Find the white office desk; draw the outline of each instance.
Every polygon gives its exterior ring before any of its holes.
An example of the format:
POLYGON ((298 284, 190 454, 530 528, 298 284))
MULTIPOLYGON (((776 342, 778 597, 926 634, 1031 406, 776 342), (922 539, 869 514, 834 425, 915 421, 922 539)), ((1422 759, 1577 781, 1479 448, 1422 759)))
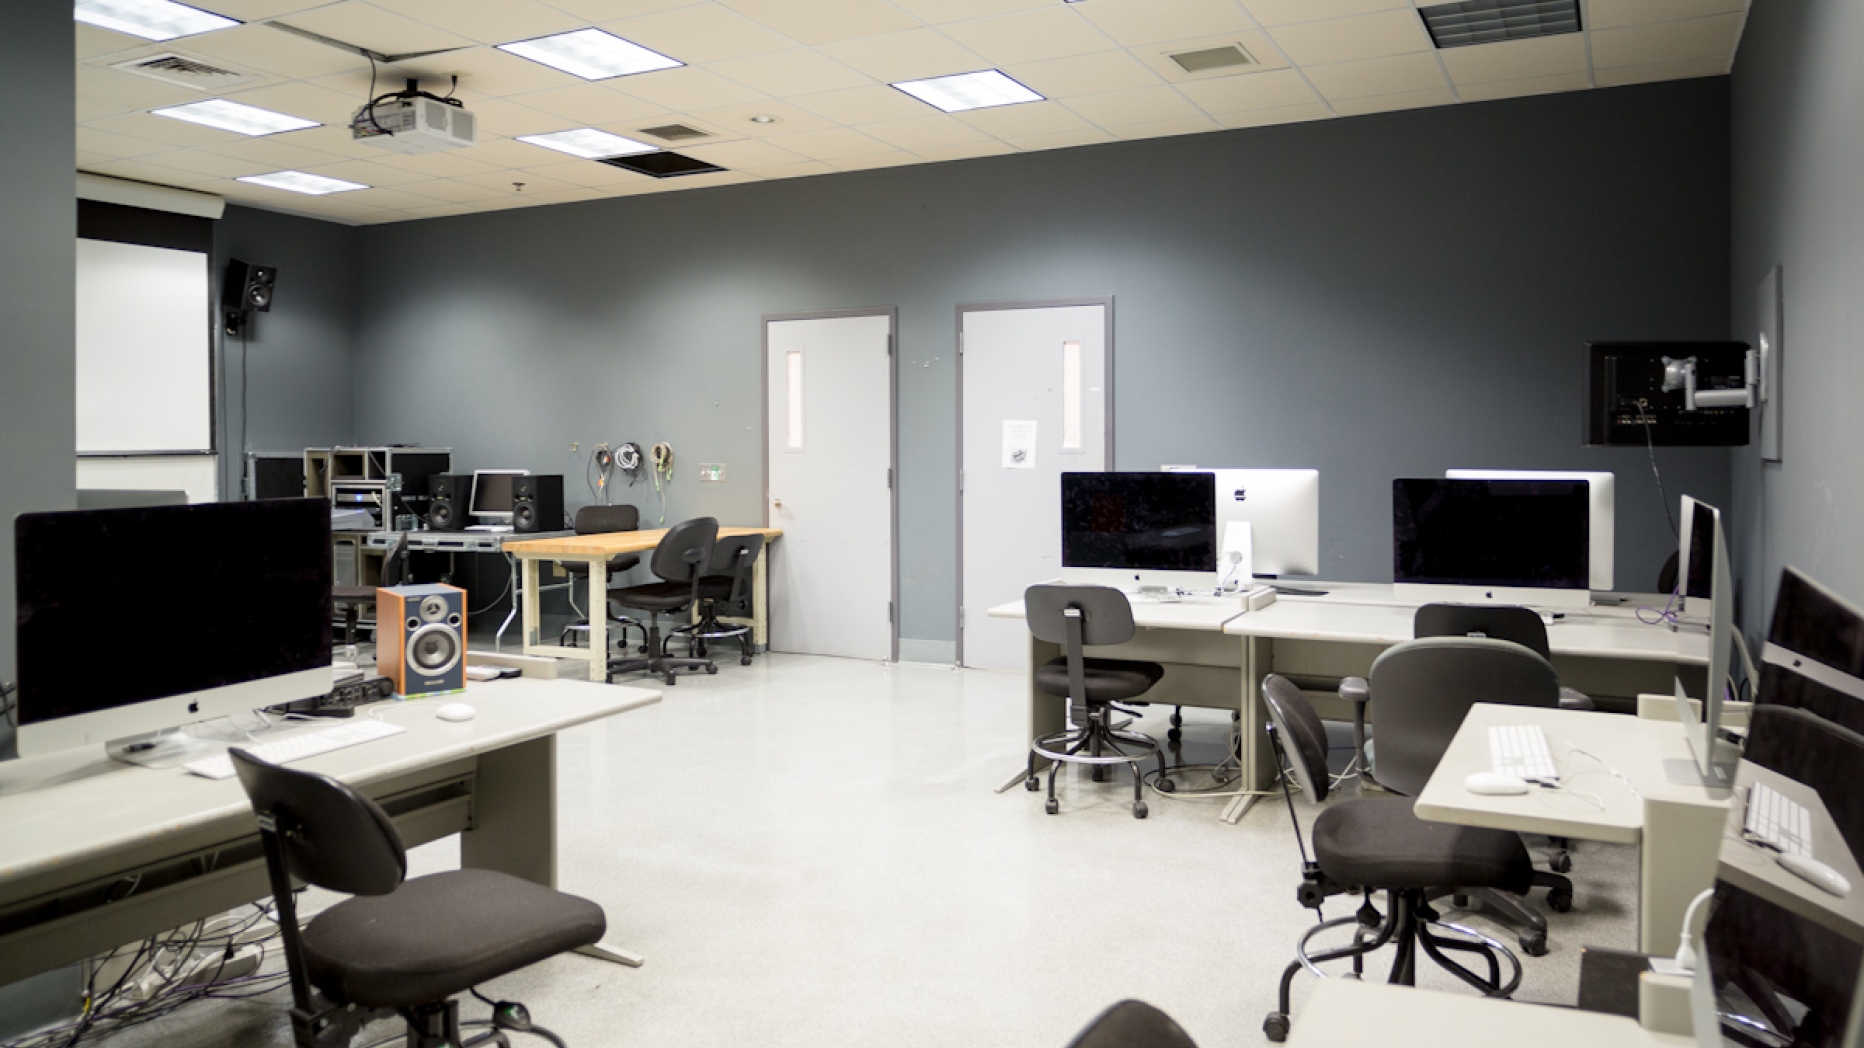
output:
POLYGON ((1413 807, 1420 819, 1640 846, 1639 950, 1654 954, 1674 954, 1688 902, 1713 883, 1731 792, 1669 783, 1663 767, 1664 759, 1690 756, 1680 723, 1603 713, 1478 703, 1470 711, 1413 807), (1562 775, 1560 791, 1536 789, 1520 796, 1485 796, 1472 793, 1463 785, 1466 775, 1493 768, 1487 735, 1490 726, 1540 724, 1562 775))
POLYGON ((1628 1017, 1574 1009, 1490 999, 1467 993, 1451 993, 1333 978, 1317 982, 1294 1022, 1286 1044, 1291 1048, 1522 1048, 1683 1048, 1694 1045, 1694 1038, 1654 1033, 1628 1017))
POLYGON ((1718 878, 1831 929, 1857 942, 1864 942, 1864 873, 1827 808, 1813 788, 1742 759, 1736 772, 1736 803, 1730 803, 1719 852, 1718 878), (1831 895, 1782 868, 1774 859, 1772 852, 1741 839, 1745 805, 1739 801, 1748 787, 1759 781, 1808 809, 1812 826, 1812 856, 1838 871, 1854 888, 1843 898, 1831 895))
MULTIPOLYGON (((0 985, 263 898, 270 893, 253 813, 238 779, 209 780, 175 768, 154 769, 115 763, 94 748, 0 763, 0 985)), ((293 762, 292 767, 322 772, 351 783, 383 805, 409 847, 459 832, 463 866, 498 870, 554 887, 557 879, 555 732, 660 701, 658 690, 520 678, 470 685, 464 699, 478 709, 474 720, 455 723, 436 719, 437 706, 460 697, 366 706, 362 712, 407 727, 405 733, 293 762)), ((591 952, 634 964, 639 959, 610 948, 591 952)))

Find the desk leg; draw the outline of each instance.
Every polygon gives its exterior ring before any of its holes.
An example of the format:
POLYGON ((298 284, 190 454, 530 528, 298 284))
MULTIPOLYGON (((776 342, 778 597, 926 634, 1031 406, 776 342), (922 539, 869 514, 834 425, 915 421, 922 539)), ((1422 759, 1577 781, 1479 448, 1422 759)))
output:
MULTIPOLYGON (((1029 668, 1027 676, 1029 727, 1027 739, 1031 743, 1037 738, 1066 728, 1067 700, 1040 691, 1033 685, 1036 669, 1062 653, 1059 645, 1038 640, 1032 633, 1029 637, 1029 668)), ((1023 782, 1026 776, 1026 765, 995 792, 1006 792, 1023 782)), ((1050 761, 1037 757, 1034 767, 1039 772, 1047 768, 1050 761)))
POLYGON ((509 553, 503 553, 508 565, 513 604, 495 634, 495 651, 502 651, 502 639, 523 604, 524 584, 521 578, 518 559, 509 553))
MULTIPOLYGON (((557 887, 556 738, 554 734, 479 755, 474 791, 472 827, 461 835, 461 865, 466 868, 495 870, 552 888, 557 887)), ((603 942, 577 951, 635 967, 644 962, 639 955, 603 942)))
POLYGON ((753 642, 755 650, 761 652, 768 650, 768 595, 767 564, 770 554, 768 541, 761 554, 754 563, 753 574, 753 642))
POLYGON ((1650 954, 1673 955, 1677 950, 1687 906, 1699 892, 1713 886, 1724 831, 1729 817, 1727 801, 1672 802, 1646 799, 1640 848, 1639 951, 1650 954))
POLYGON ((607 622, 608 565, 606 556, 591 558, 588 562, 589 595, 588 634, 590 656, 589 681, 607 681, 608 651, 607 622))
POLYGON ((520 574, 521 580, 520 592, 514 597, 519 601, 521 635, 520 650, 540 644, 541 626, 539 612, 539 560, 532 558, 520 558, 520 574))
POLYGON ((1264 708, 1260 696, 1261 681, 1272 669, 1272 642, 1263 638, 1243 637, 1238 701, 1240 748, 1241 753, 1239 783, 1245 792, 1234 798, 1221 815, 1223 822, 1233 825, 1250 812, 1258 801, 1273 792, 1278 771, 1266 739, 1264 708))

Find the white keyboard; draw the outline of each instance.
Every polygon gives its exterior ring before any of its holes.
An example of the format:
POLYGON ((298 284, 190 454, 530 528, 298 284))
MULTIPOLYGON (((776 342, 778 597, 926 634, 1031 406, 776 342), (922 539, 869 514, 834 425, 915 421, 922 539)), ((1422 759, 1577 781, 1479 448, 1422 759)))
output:
POLYGON ((1510 775, 1526 781, 1553 784, 1558 782, 1559 776, 1543 730, 1537 725, 1512 725, 1508 726, 1493 726, 1488 730, 1493 772, 1510 775))
POLYGON ((1745 806, 1743 832, 1748 839, 1760 842, 1784 854, 1812 858, 1810 815, 1808 809, 1760 783, 1755 783, 1749 789, 1745 806))
MULTIPOLYGON (((239 747, 270 763, 283 764, 402 733, 407 729, 379 719, 367 717, 358 717, 345 723, 303 732, 275 740, 245 745, 239 747)), ((231 778, 235 773, 231 757, 225 753, 184 764, 186 771, 211 779, 231 778)))

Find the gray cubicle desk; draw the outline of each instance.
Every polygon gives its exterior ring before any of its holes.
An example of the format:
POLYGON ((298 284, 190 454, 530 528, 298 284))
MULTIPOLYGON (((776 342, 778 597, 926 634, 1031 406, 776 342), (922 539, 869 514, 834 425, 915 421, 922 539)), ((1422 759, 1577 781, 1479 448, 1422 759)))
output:
POLYGON ((1292 1025, 1287 1048, 1493 1048, 1498 1045, 1519 1048, 1681 1048, 1696 1044, 1691 1037, 1654 1033, 1628 1017, 1567 1008, 1491 999, 1464 993, 1452 993, 1333 978, 1316 982, 1292 1025))
MULTIPOLYGON (((195 776, 180 768, 154 769, 118 764, 94 748, 0 763, 0 985, 261 899, 270 893, 253 813, 237 778, 216 781, 195 776)), ((556 731, 657 703, 661 693, 648 689, 520 678, 470 685, 464 698, 478 709, 474 720, 455 723, 436 719, 438 705, 461 697, 373 705, 362 712, 407 727, 405 733, 294 762, 293 767, 322 772, 352 784, 381 803, 410 847, 459 832, 463 866, 498 870, 554 887, 556 880, 556 731)), ((630 964, 640 960, 612 947, 588 951, 630 964)))
POLYGON ((1639 951, 1673 956, 1689 901, 1713 883, 1732 793, 1669 783, 1663 763, 1666 758, 1688 759, 1689 751, 1680 723, 1605 713, 1483 704, 1473 706, 1413 808, 1419 819, 1640 846, 1639 922, 1639 951), (1516 796, 1482 796, 1464 787, 1466 775, 1493 768, 1487 733, 1491 726, 1538 724, 1543 729, 1562 775, 1562 791, 1538 789, 1516 796))
POLYGON ((1774 860, 1772 852, 1741 839, 1744 804, 1731 802, 1720 840, 1718 878, 1859 942, 1864 942, 1864 873, 1824 803, 1813 788, 1742 759, 1736 774, 1736 798, 1757 781, 1766 785, 1807 808, 1811 816, 1813 857, 1836 870, 1854 887, 1847 896, 1836 898, 1784 869, 1774 860))

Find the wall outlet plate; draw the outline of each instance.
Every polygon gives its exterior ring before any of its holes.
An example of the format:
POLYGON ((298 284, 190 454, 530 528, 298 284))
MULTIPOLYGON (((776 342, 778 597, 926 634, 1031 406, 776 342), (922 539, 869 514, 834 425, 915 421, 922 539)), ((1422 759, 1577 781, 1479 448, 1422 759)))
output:
POLYGON ((697 467, 697 474, 699 482, 712 483, 724 482, 725 477, 725 466, 721 463, 700 463, 697 467))

